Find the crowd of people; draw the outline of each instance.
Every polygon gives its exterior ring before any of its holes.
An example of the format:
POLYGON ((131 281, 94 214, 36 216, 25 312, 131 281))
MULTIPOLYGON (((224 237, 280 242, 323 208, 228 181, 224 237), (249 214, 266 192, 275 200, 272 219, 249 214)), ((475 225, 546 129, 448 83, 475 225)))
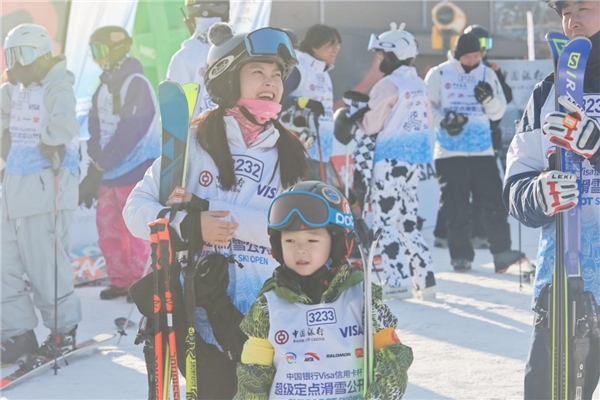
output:
MULTIPOLYGON (((199 398, 287 398, 296 395, 319 397, 335 386, 338 398, 402 398, 413 353, 394 333, 399 323, 383 300, 436 297, 434 265, 429 246, 419 231, 417 187, 422 164, 434 163, 441 193, 434 246, 449 248, 452 270, 463 273, 471 270, 476 248, 490 248, 496 273, 502 273, 525 256, 511 247, 508 213, 527 226, 543 227, 534 297, 540 305, 552 277, 554 214, 575 207, 582 189, 576 185, 577 175, 555 172, 551 145, 567 148, 589 160, 583 163, 586 175, 600 174, 600 113, 563 98, 558 99, 568 113, 555 112, 552 76, 536 86, 508 153, 504 187, 495 154, 500 142, 499 123, 513 95, 499 66, 486 60, 493 43, 487 30, 474 24, 460 34, 446 61, 430 69, 422 80, 414 66, 419 44, 403 24, 391 24, 390 30, 370 36, 368 49, 374 52, 383 76, 368 93, 345 92, 343 111, 335 113, 331 71, 343 42, 336 28, 320 24, 310 27, 299 42, 292 31, 268 27, 249 32, 234 32, 229 23, 229 1, 185 0, 193 33, 172 57, 166 78, 180 84, 196 82, 200 89, 193 111, 187 161, 185 194, 174 193, 166 205, 159 202, 161 168, 159 110, 156 95, 139 62, 129 54, 133 40, 122 26, 104 26, 89 37, 90 54, 102 70, 89 113, 88 167, 82 180, 72 73, 67 70, 64 55, 53 55, 53 40, 43 26, 22 23, 9 32, 4 42, 8 81, 2 84, 2 158, 6 161, 2 183, 2 363, 13 363, 26 352, 51 356, 74 348, 82 312, 72 281, 69 254, 69 230, 77 204, 95 205, 100 249, 106 261, 109 286, 99 293, 103 301, 123 297, 136 304, 144 317, 138 331, 146 355, 150 399, 154 394, 153 292, 128 288, 142 283, 151 249, 149 225, 178 197, 190 207, 170 211, 169 226, 175 250, 188 250, 181 264, 204 270, 194 278, 196 354, 205 367, 197 377, 199 398), (366 389, 351 371, 363 371, 362 359, 353 351, 363 346, 363 274, 348 262, 358 246, 367 246, 377 230, 383 232, 375 250, 381 257, 383 284, 375 287, 372 307, 375 345, 374 381, 366 389), (282 339, 277 334, 291 326, 303 327, 322 303, 333 318, 310 325, 311 349, 350 356, 329 358, 318 366, 323 371, 349 371, 341 376, 324 374, 301 383, 293 377, 308 372, 305 364, 290 362, 289 354, 305 354, 307 341, 282 339), (355 188, 345 197, 343 184, 330 160, 335 138, 345 143, 355 139, 355 188), (33 330, 38 323, 34 306, 51 334, 40 346, 33 330), (343 342, 332 338, 346 327, 360 327, 343 342), (32 297, 23 277, 26 273, 31 283, 32 297), (578 122, 567 126, 569 116, 578 122)), ((595 102, 599 96, 600 3, 596 1, 546 1, 562 18, 565 35, 589 37, 593 45, 585 79, 585 96, 595 102)), ((538 313, 525 380, 525 398, 550 398, 547 309, 536 307, 538 313)), ((599 380, 598 343, 593 344, 584 398, 590 398, 599 380)), ((583 204, 584 230, 596 233, 600 224, 597 200, 583 204)), ((587 279, 585 288, 600 300, 599 280, 587 279)), ((581 264, 597 273, 593 256, 581 264)), ((600 244, 591 240, 587 254, 595 254, 600 244)))

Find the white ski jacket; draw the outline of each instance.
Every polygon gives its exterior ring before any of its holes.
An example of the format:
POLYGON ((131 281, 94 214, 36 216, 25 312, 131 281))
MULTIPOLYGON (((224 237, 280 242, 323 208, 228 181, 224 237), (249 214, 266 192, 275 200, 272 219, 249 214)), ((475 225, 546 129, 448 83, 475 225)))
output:
POLYGON ((454 157, 483 156, 494 155, 490 122, 500 120, 506 111, 506 100, 500 83, 494 71, 482 63, 467 74, 457 59, 449 52, 448 61, 430 69, 425 79, 428 87, 429 98, 434 121, 436 128, 436 141, 434 149, 434 159, 454 157), (444 130, 440 128, 440 124, 448 111, 455 111, 467 115, 469 119, 462 132, 455 136, 448 135, 444 130), (494 93, 494 98, 484 106, 475 99, 474 90, 479 81, 484 81, 490 84, 494 93))
MULTIPOLYGON (((277 167, 278 151, 275 146, 279 136, 277 129, 271 124, 250 147, 247 147, 237 121, 233 116, 225 116, 224 121, 237 179, 237 188, 233 191, 223 191, 218 181, 218 171, 213 160, 200 146, 197 142, 195 133, 190 139, 186 181, 188 191, 210 202, 210 211, 228 210, 232 213, 225 219, 240 224, 228 248, 205 245, 204 255, 217 251, 227 256, 231 254, 243 265, 243 269, 231 263, 229 271, 230 281, 228 292, 234 304, 244 315, 254 301, 263 284, 272 274, 278 264, 271 256, 269 239, 267 229, 267 211, 273 198, 282 191, 279 169, 277 167)), ((127 226, 133 235, 148 240, 150 231, 147 224, 157 219, 158 212, 165 207, 158 203, 160 176, 160 157, 152 165, 130 195, 123 210, 123 216, 127 226)), ((201 336, 209 343, 216 344, 204 309, 198 309, 196 327, 201 336)), ((180 234, 179 226, 187 213, 179 212, 171 225, 180 234)))

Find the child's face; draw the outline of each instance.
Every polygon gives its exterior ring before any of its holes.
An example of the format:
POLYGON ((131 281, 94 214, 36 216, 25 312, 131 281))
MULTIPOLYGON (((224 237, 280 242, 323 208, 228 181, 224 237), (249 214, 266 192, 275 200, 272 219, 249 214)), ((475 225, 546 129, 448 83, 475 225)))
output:
POLYGON ((282 248, 285 265, 300 275, 304 276, 308 276, 312 274, 320 268, 328 261, 331 248, 331 238, 326 228, 320 228, 311 230, 295 231, 282 231, 282 248))

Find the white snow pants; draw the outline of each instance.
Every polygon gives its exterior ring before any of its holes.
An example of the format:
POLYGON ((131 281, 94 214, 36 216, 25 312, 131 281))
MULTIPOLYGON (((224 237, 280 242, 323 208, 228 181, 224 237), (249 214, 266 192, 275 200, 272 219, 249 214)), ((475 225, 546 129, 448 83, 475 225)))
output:
POLYGON ((373 233, 381 227, 383 231, 375 253, 382 256, 383 275, 382 279, 391 287, 403 287, 410 286, 412 280, 413 289, 421 290, 435 285, 431 256, 428 247, 417 226, 417 213, 418 207, 417 188, 419 181, 420 165, 407 163, 392 159, 385 159, 376 163, 374 167, 371 200, 371 206, 373 213, 373 233))
MULTIPOLYGON (((1 289, 1 340, 21 334, 36 327, 38 322, 33 305, 40 310, 44 325, 54 332, 55 277, 55 213, 44 213, 28 217, 8 219, 4 216, 2 220, 1 289), (33 302, 22 277, 25 272, 28 276, 33 290, 33 302)), ((57 263, 58 267, 57 288, 57 332, 66 332, 81 321, 82 315, 80 300, 75 294, 72 280, 73 274, 69 254, 70 241, 69 228, 73 219, 73 210, 60 210, 58 214, 58 242, 57 263)))

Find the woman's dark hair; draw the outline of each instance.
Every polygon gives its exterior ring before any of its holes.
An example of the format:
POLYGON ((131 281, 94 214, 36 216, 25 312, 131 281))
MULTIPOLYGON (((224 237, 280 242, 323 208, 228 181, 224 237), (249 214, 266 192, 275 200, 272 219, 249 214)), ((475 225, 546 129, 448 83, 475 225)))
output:
MULTIPOLYGON (((225 129, 224 115, 226 110, 222 107, 218 107, 206 113, 200 118, 193 122, 198 123, 197 132, 197 142, 212 158, 219 172, 219 183, 224 191, 233 191, 237 185, 234 167, 234 162, 230 150, 225 129)), ((286 188, 304 179, 308 171, 307 155, 303 145, 297 137, 282 126, 278 120, 273 122, 280 135, 276 145, 278 152, 278 161, 272 174, 272 178, 279 167, 282 187, 286 188)))
POLYGON ((341 37, 336 28, 335 28, 320 24, 316 24, 309 28, 299 45, 299 50, 314 56, 313 49, 317 49, 326 44, 342 43, 341 37))

